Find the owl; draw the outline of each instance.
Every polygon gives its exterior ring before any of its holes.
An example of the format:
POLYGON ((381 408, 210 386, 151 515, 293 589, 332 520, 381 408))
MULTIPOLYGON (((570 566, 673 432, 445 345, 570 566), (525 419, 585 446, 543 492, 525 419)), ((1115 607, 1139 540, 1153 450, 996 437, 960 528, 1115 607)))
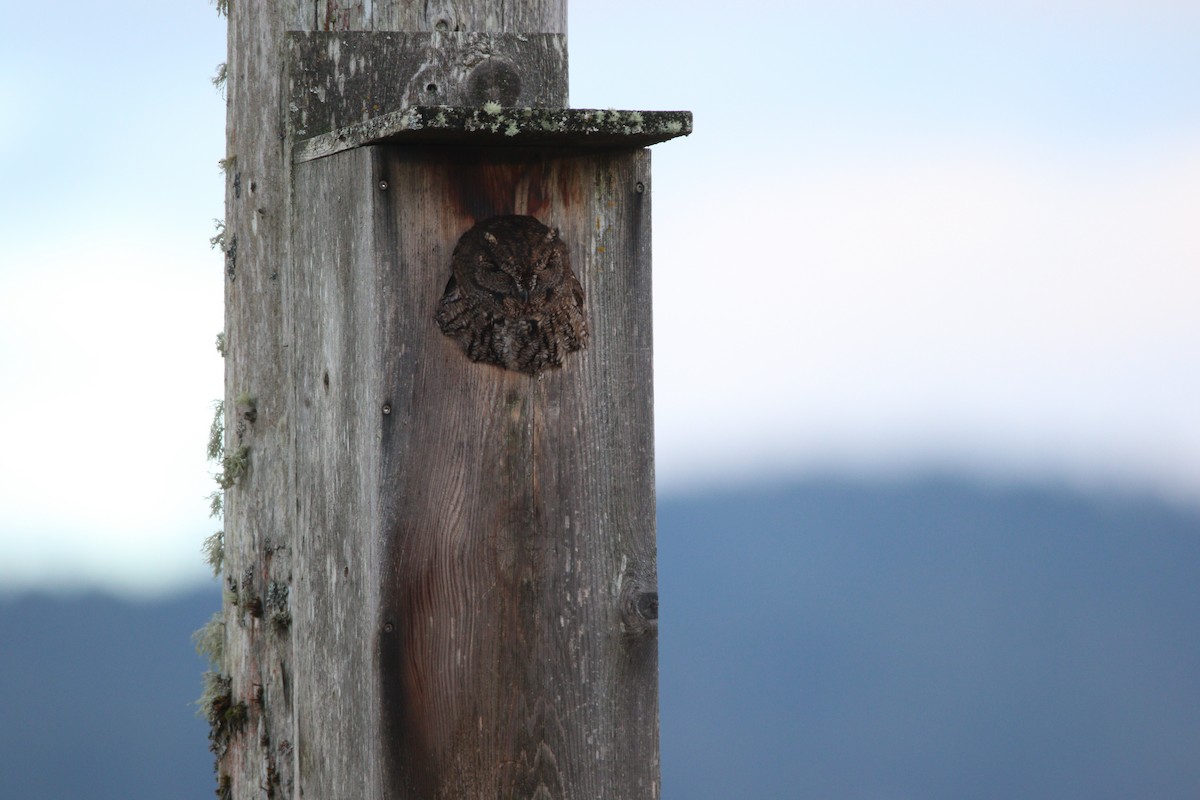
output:
POLYGON ((556 229, 549 228, 531 216, 511 215, 493 217, 479 222, 461 237, 453 252, 450 277, 434 318, 444 334, 458 342, 470 359, 533 375, 562 366, 564 355, 585 348, 589 334, 583 303, 583 290, 570 265, 567 248, 556 229))

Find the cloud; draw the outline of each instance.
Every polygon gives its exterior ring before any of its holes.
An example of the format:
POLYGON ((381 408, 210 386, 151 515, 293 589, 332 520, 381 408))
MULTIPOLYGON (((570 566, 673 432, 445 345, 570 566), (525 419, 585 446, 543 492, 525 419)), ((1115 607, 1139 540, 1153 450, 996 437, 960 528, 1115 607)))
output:
POLYGON ((686 463, 721 461, 731 441, 755 442, 798 464, 832 458, 861 463, 891 459, 1010 460, 1029 468, 1050 464, 1077 473, 1091 471, 1200 493, 1200 435, 1193 400, 1200 395, 1200 325, 1193 307, 1200 290, 1200 237, 1193 222, 1200 213, 1200 148, 1187 141, 1159 149, 1080 154, 957 141, 870 153, 714 170, 708 192, 671 197, 670 180, 656 182, 656 389, 662 470, 667 478, 686 463), (771 177, 749 187, 744 176, 759 170, 771 177))
MULTIPOLYGON (((762 4, 735 21, 716 6, 619 2, 571 8, 572 90, 577 105, 694 109, 697 134, 655 150, 656 391, 660 471, 667 483, 760 467, 901 467, 927 462, 1141 483, 1200 496, 1200 423, 1192 409, 1200 387, 1200 336, 1192 307, 1197 294, 1200 109, 1188 80, 1196 73, 1200 6, 1168 0, 1012 0, 762 4)), ((206 249, 210 218, 221 215, 222 102, 207 80, 224 56, 223 22, 203 2, 137 16, 138 25, 104 25, 129 14, 66 14, 77 22, 15 41, 0 61, 36 83, 6 92, 3 175, 17 190, 0 201, 7 226, 0 247, 0 397, 9 455, 0 465, 0 581, 16 575, 180 575, 201 569, 195 548, 212 527, 203 502, 212 485, 200 452, 223 377, 211 340, 221 327, 220 259, 206 249), (106 72, 82 68, 99 48, 120 57, 106 72)))
POLYGON ((203 454, 212 401, 222 394, 222 367, 212 343, 221 326, 221 269, 204 250, 90 230, 72 239, 6 251, 2 260, 11 267, 0 274, 0 371, 5 375, 6 391, 0 395, 0 415, 6 422, 6 458, 0 461, 0 575, 6 582, 81 570, 119 582, 140 569, 167 576, 178 575, 184 551, 199 568, 198 549, 206 514, 205 495, 212 489, 203 454))

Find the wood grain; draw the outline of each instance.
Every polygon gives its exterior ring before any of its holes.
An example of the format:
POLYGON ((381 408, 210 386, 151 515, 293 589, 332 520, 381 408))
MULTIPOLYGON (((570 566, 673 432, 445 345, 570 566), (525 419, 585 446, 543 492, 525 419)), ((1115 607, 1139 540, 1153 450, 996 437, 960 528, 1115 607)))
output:
POLYGON ((216 772, 237 798, 258 797, 263 785, 279 796, 291 797, 296 781, 292 644, 288 629, 274 630, 265 615, 256 616, 251 610, 262 609, 273 583, 292 596, 296 493, 292 455, 295 451, 293 371, 289 353, 292 307, 290 302, 291 164, 279 144, 285 123, 280 64, 284 31, 302 23, 295 3, 230 3, 227 67, 225 270, 225 397, 227 450, 248 447, 250 469, 225 495, 225 672, 231 677, 232 702, 247 704, 248 718, 240 733, 219 749, 216 772), (236 398, 244 393, 256 399, 253 423, 239 413, 236 398))
POLYGON ((301 29, 332 31, 366 30, 441 31, 524 32, 567 34, 567 0, 424 0, 374 0, 368 3, 361 0, 307 0, 303 4, 310 12, 310 24, 296 27, 301 29))
POLYGON ((290 126, 296 138, 305 139, 413 105, 481 107, 490 101, 506 106, 563 108, 567 103, 567 58, 564 34, 438 33, 371 32, 290 32, 287 36, 290 126))
POLYGON ((628 585, 655 587, 648 198, 648 155, 644 150, 577 155, 505 150, 428 152, 409 148, 378 148, 387 185, 411 188, 387 194, 381 213, 383 290, 390 299, 384 347, 394 410, 383 428, 386 546, 381 618, 394 626, 379 639, 388 777, 392 796, 411 797, 652 797, 657 787, 657 671, 655 638, 623 630, 620 605, 628 585), (512 213, 533 215, 560 230, 585 291, 594 338, 562 368, 536 378, 469 361, 431 320, 449 273, 450 254, 460 234, 482 217, 512 213))
POLYGON ((658 796, 657 668, 654 626, 629 614, 656 587, 651 398, 649 154, 636 149, 591 150, 380 145, 355 147, 304 163, 293 161, 292 77, 284 63, 290 32, 566 33, 566 1, 280 0, 230 3, 226 213, 226 446, 249 447, 250 469, 226 496, 226 664, 235 700, 248 704, 246 726, 221 748, 216 769, 234 798, 649 798, 658 796), (586 294, 593 339, 560 370, 535 378, 468 361, 432 320, 457 238, 478 219, 496 213, 528 213, 560 228, 586 294), (283 591, 290 623, 273 625, 261 609, 283 591), (234 400, 243 393, 255 398, 251 419, 234 400))
POLYGON ((295 432, 295 484, 293 607, 293 687, 298 773, 304 795, 316 797, 380 797, 381 773, 376 720, 380 714, 375 651, 382 552, 380 534, 380 439, 384 416, 382 405, 382 343, 378 333, 382 302, 374 262, 374 233, 371 226, 374 177, 372 153, 354 151, 318 170, 298 170, 295 176, 294 260, 293 265, 295 432))
POLYGON ((372 147, 300 165, 296 173, 295 305, 297 518, 294 643, 298 773, 306 792, 317 796, 641 798, 657 796, 657 660, 653 628, 628 626, 624 609, 631 592, 655 590, 650 311, 648 151, 587 153, 372 147), (470 361, 433 321, 457 238, 480 218, 503 213, 531 214, 561 229, 585 292, 593 325, 592 342, 559 369, 537 378, 470 361))
POLYGON ((479 107, 409 106, 322 134, 297 139, 293 152, 295 161, 303 162, 366 145, 390 143, 505 147, 538 147, 548 149, 579 148, 627 149, 659 143, 692 133, 692 114, 685 111, 630 111, 587 109, 483 108, 479 107))

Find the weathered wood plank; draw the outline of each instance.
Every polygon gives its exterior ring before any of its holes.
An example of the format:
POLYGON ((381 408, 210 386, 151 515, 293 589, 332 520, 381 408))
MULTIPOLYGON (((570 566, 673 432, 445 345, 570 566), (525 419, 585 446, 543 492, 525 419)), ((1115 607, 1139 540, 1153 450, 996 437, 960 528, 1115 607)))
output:
POLYGON ((291 159, 283 158, 278 138, 285 129, 283 88, 280 81, 282 31, 302 24, 298 3, 230 3, 227 66, 225 265, 225 365, 226 453, 236 454, 244 447, 249 469, 225 494, 224 521, 225 642, 223 671, 229 680, 229 708, 214 729, 218 785, 240 798, 257 797, 261 785, 289 797, 295 782, 293 736, 291 640, 288 625, 271 625, 272 613, 287 615, 293 567, 294 474, 289 456, 294 450, 292 377, 288 351, 290 335, 289 272, 291 159))
MULTIPOLYGON (((447 97, 475 97, 462 49, 504 33, 530 32, 530 45, 558 53, 566 28, 566 0, 372 0, 231 2, 226 243, 227 447, 247 447, 250 469, 226 496, 226 668, 237 712, 217 750, 222 797, 646 798, 658 796, 656 649, 652 604, 655 580, 649 293, 649 159, 635 133, 606 150, 570 151, 568 138, 536 139, 543 117, 513 120, 523 147, 480 147, 513 143, 509 131, 460 123, 464 147, 363 146, 375 142, 404 142, 409 130, 361 123, 355 149, 336 144, 305 161, 290 106, 295 86, 340 93, 329 125, 375 108, 356 91, 393 92, 379 106, 407 100, 384 79, 415 87, 421 67, 383 68, 347 90, 335 78, 360 79, 348 69, 308 76, 283 64, 288 42, 318 40, 290 31, 412 31, 462 47, 444 64, 447 97), (587 348, 539 379, 469 362, 432 320, 456 238, 476 220, 495 213, 529 213, 561 228, 587 297, 593 335, 587 348)), ((565 73, 534 79, 534 86, 565 86, 565 73)))
POLYGON ((507 151, 383 149, 378 254, 386 304, 384 364, 392 409, 383 429, 385 557, 380 655, 389 797, 523 797, 646 798, 657 794, 657 664, 653 632, 629 619, 630 595, 655 588, 650 312, 648 152, 630 151, 576 155, 507 151), (479 219, 506 213, 531 214, 560 229, 585 293, 593 329, 591 343, 561 368, 537 378, 470 361, 432 322, 458 236, 479 219))
POLYGON ((308 138, 413 105, 481 106, 491 101, 503 106, 564 107, 567 101, 567 60, 565 35, 553 34, 343 32, 339 33, 292 32, 287 35, 291 130, 297 138, 308 138))
POLYGON ((298 141, 294 149, 294 159, 300 163, 357 147, 382 143, 561 148, 566 147, 639 148, 692 133, 692 114, 684 111, 631 111, 584 109, 558 109, 479 107, 415 106, 380 115, 364 122, 298 141))
POLYGON ((632 611, 637 595, 656 588, 651 377, 648 151, 582 153, 377 147, 359 149, 296 167, 295 303, 297 530, 294 559, 306 568, 294 581, 294 705, 298 775, 307 794, 407 798, 535 797, 543 785, 551 797, 645 798, 657 795, 657 661, 653 624, 632 611), (457 237, 479 219, 502 213, 529 213, 560 229, 585 293, 593 335, 588 347, 540 379, 469 361, 433 320, 457 237))
POLYGON ((565 34, 567 30, 567 4, 566 0, 446 0, 426 0, 419 2, 405 0, 306 0, 312 30, 339 31, 360 30, 459 31, 501 32, 506 31, 539 32, 565 34))
POLYGON ((382 553, 379 514, 383 375, 379 323, 382 301, 374 258, 373 204, 374 162, 369 150, 346 153, 322 169, 299 169, 295 175, 293 287, 294 335, 291 348, 295 372, 295 501, 294 537, 292 689, 298 779, 307 797, 381 797, 380 755, 376 749, 379 694, 374 677, 382 553))

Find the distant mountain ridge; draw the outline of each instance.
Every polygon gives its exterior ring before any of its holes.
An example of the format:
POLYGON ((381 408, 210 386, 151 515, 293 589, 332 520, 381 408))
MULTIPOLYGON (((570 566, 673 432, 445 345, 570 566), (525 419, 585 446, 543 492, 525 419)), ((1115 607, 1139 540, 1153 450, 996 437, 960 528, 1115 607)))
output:
POLYGON ((95 593, 60 595, 29 594, 0 599, 0 767, 6 797, 86 800, 211 798, 214 787, 211 756, 207 751, 207 724, 196 716, 191 702, 199 696, 204 661, 195 655, 189 636, 221 605, 216 584, 212 588, 158 601, 133 602, 95 593))
POLYGON ((984 487, 950 478, 887 482, 814 481, 734 494, 667 498, 660 503, 660 594, 664 797, 686 799, 742 797, 795 798, 1049 799, 1200 798, 1200 514, 1143 497, 1095 496, 1037 486, 984 487))
MULTIPOLYGON (((668 799, 737 798, 1072 798, 1200 798, 1200 513, 1137 497, 1095 496, 1037 486, 989 488, 946 477, 907 481, 812 480, 768 487, 659 497, 663 794, 668 799)), ((130 602, 96 594, 0 596, 0 771, 7 797, 145 800, 211 798, 214 785, 205 727, 192 708, 204 667, 189 638, 220 604, 215 585, 157 602, 130 602)))

